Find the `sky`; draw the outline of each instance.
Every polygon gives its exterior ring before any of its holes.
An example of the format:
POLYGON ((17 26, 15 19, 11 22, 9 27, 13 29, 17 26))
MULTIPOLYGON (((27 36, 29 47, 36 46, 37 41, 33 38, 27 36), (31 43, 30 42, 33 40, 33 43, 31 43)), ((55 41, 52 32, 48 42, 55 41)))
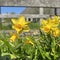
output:
POLYGON ((21 13, 27 8, 25 7, 1 7, 1 14, 9 13, 14 12, 17 14, 21 13))

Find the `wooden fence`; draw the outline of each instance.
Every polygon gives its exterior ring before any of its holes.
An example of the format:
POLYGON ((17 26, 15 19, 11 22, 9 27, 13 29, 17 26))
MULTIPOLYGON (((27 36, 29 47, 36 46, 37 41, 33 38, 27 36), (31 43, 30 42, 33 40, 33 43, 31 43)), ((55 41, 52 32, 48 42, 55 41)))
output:
POLYGON ((37 18, 44 19, 42 18, 47 18, 51 15, 44 15, 43 11, 44 13, 43 8, 47 7, 45 8, 54 8, 55 9, 54 13, 55 11, 55 15, 58 15, 56 14, 57 8, 60 8, 60 0, 12 0, 14 1, 10 0, 4 0, 6 1, 2 0, 0 2, 1 3, 0 6, 15 6, 13 7, 17 6, 21 6, 30 7, 34 7, 35 9, 35 7, 39 8, 39 14, 18 14, 20 15, 16 14, 0 14, 0 17, 3 21, 5 17, 6 18, 17 18, 21 15, 25 16, 28 21, 28 17, 29 18, 32 20, 34 19, 32 18, 37 18), (11 5, 11 3, 12 3, 12 4, 11 5))

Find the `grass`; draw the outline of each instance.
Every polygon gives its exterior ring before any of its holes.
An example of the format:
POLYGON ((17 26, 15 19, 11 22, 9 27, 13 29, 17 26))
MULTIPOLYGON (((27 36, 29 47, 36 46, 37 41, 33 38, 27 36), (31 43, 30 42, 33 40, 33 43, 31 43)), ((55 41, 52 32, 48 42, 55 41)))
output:
POLYGON ((39 22, 33 23, 35 22, 31 22, 29 25, 30 28, 33 29, 39 29, 40 25, 39 27, 39 22))

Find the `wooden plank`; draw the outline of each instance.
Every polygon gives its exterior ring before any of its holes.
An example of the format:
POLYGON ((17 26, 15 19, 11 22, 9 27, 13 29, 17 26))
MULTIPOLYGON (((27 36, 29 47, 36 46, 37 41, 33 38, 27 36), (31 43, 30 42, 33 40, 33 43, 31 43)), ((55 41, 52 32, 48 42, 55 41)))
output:
POLYGON ((35 14, 0 14, 0 18, 17 18, 22 15, 23 16, 25 16, 27 18, 45 18, 49 17, 49 15, 45 15, 35 14))
MULTIPOLYGON (((31 36, 35 35, 39 35, 39 33, 40 35, 39 30, 35 29, 36 30, 31 30, 28 32, 24 32, 19 35, 22 36, 26 36, 31 35, 31 36)), ((5 32, 5 34, 10 35, 11 31, 13 33, 17 32, 14 30, 0 30, 0 32, 4 34, 5 32)))
POLYGON ((1 33, 5 33, 16 32, 15 30, 0 30, 1 33))
POLYGON ((60 7, 60 0, 0 0, 0 6, 20 6, 33 7, 58 7, 56 8, 60 7))

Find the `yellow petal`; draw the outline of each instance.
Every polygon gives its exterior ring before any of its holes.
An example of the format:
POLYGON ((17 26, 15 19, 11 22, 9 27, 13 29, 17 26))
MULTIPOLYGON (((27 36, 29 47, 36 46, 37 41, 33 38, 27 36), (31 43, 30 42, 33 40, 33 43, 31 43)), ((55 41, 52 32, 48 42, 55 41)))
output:
POLYGON ((44 27, 40 29, 47 33, 50 31, 51 27, 50 25, 46 25, 48 26, 42 26, 44 27))
POLYGON ((54 16, 53 19, 58 20, 59 20, 59 17, 58 16, 54 16))
POLYGON ((23 32, 29 32, 31 30, 23 30, 23 32))
POLYGON ((23 29, 21 28, 19 28, 15 26, 12 26, 12 28, 16 30, 18 32, 19 32, 23 29))
POLYGON ((33 45, 34 48, 34 43, 30 40, 28 40, 24 43, 33 45))
POLYGON ((29 39, 31 38, 26 37, 27 41, 24 43, 33 45, 34 48, 34 43, 29 39))
POLYGON ((17 20, 15 19, 11 19, 11 20, 13 24, 17 24, 17 20))
POLYGON ((56 37, 60 35, 60 33, 59 29, 56 29, 53 31, 53 35, 56 37))
POLYGON ((24 28, 23 32, 29 32, 30 30, 30 28, 28 26, 24 28))
POLYGON ((19 22, 17 23, 21 24, 25 24, 26 22, 25 21, 25 17, 24 16, 20 16, 18 19, 19 22))
POLYGON ((46 25, 47 24, 47 20, 42 20, 42 25, 46 25))

